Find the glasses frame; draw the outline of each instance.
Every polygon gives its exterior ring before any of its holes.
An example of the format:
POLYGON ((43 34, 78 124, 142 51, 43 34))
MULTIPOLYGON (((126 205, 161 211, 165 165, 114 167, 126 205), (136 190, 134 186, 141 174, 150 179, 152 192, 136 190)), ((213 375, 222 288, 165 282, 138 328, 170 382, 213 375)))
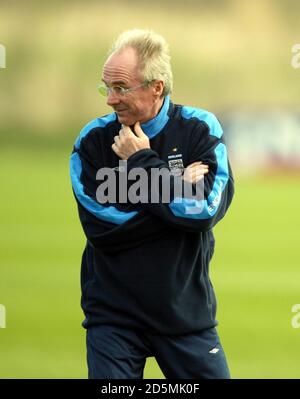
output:
POLYGON ((117 85, 107 86, 104 84, 99 84, 97 85, 97 89, 100 95, 104 97, 108 97, 108 96, 111 92, 115 92, 113 93, 121 96, 121 97, 125 96, 129 93, 136 90, 141 87, 143 87, 150 84, 151 82, 146 81, 141 84, 134 87, 129 88, 125 88, 121 86, 117 85), (116 90, 117 88, 117 92, 116 90))

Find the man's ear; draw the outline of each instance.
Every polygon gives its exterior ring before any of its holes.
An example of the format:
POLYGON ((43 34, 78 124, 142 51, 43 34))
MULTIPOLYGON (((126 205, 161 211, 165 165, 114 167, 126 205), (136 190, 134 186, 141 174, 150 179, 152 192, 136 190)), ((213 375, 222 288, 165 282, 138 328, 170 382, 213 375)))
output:
POLYGON ((163 81, 160 80, 156 80, 153 85, 154 89, 154 94, 158 96, 161 96, 163 92, 164 86, 164 85, 163 81))

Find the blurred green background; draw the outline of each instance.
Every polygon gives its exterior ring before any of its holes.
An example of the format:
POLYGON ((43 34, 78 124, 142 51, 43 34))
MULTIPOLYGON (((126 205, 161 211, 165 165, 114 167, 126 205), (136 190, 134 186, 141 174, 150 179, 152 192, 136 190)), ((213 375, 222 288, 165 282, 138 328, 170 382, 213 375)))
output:
MULTIPOLYGON (((260 117, 270 109, 299 112, 300 70, 291 67, 291 46, 300 42, 299 18, 300 6, 298 1, 263 0, 185 1, 154 1, 148 4, 135 1, 54 1, 45 3, 40 1, 2 1, 0 5, 0 43, 6 47, 6 69, 0 69, 0 179, 1 185, 0 212, 0 303, 6 307, 6 328, 0 328, 0 378, 87 378, 85 332, 81 326, 83 315, 81 310, 79 277, 81 254, 85 244, 69 179, 69 158, 74 141, 80 130, 88 121, 111 111, 96 91, 106 53, 113 40, 121 31, 135 27, 150 28, 165 36, 170 44, 174 77, 173 101, 211 110, 221 119, 233 111, 245 110, 260 111, 260 117)), ((300 200, 299 167, 279 164, 243 173, 243 165, 233 161, 233 168, 236 180, 236 195, 227 216, 215 229, 216 251, 211 266, 211 277, 217 294, 219 330, 233 378, 300 378, 300 330, 292 327, 292 306, 300 302, 300 285, 299 206, 300 200)), ((164 378, 154 359, 149 358, 145 370, 145 378, 164 378)), ((232 146, 232 160, 238 149, 232 146)), ((253 166, 257 160, 253 150, 253 166)), ((230 138, 230 129, 225 133, 230 138)))

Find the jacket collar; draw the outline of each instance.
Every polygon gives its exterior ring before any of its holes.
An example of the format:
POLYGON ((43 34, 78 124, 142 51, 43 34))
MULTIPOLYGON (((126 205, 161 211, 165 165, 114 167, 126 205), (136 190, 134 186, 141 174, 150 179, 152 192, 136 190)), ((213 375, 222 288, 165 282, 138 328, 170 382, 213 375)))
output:
POLYGON ((146 122, 141 124, 141 127, 144 132, 150 139, 157 135, 164 127, 168 121, 169 119, 168 113, 169 109, 170 101, 170 97, 169 95, 165 97, 163 105, 161 108, 159 113, 152 119, 146 122))

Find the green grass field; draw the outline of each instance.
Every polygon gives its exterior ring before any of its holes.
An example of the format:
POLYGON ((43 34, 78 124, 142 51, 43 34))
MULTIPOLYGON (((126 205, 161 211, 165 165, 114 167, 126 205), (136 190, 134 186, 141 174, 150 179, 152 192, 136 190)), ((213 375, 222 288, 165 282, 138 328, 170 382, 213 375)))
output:
MULTIPOLYGON (((86 378, 87 374, 85 359, 85 332, 81 326, 83 317, 80 306, 79 270, 84 238, 77 216, 77 211, 71 190, 68 171, 69 153, 62 151, 6 150, 0 152, 1 196, 1 237, 0 304, 5 305, 7 314, 6 329, 0 329, 0 378, 86 378)), ((218 299, 219 332, 227 355, 233 378, 300 378, 300 329, 291 328, 292 305, 300 302, 300 279, 299 212, 300 192, 299 179, 295 177, 262 176, 255 178, 236 178, 236 196, 228 214, 215 230, 217 246, 211 269, 211 275, 218 299)), ((146 364, 145 378, 164 378, 152 357, 146 364)))
MULTIPOLYGON (((69 178, 69 156, 72 146, 70 135, 96 116, 111 111, 99 97, 96 89, 106 52, 112 41, 122 30, 136 27, 153 29, 165 36, 170 44, 174 77, 173 101, 210 110, 219 115, 244 108, 262 116, 268 110, 299 109, 300 71, 291 67, 291 46, 299 41, 299 2, 274 0, 199 2, 159 1, 155 2, 155 19, 149 9, 149 4, 141 2, 71 2, 63 1, 41 2, 29 1, 25 2, 1 2, 0 41, 7 50, 7 67, 0 70, 0 180, 1 184, 0 211, 0 303, 6 307, 6 329, 0 329, 0 378, 86 378, 85 332, 81 326, 83 316, 80 306, 80 260, 85 241, 78 218, 69 178)), ((233 378, 300 378, 300 329, 292 328, 292 306, 300 302, 300 249, 299 240, 300 214, 298 208, 300 197, 299 176, 283 175, 236 178, 236 196, 227 216, 215 229, 216 249, 211 268, 211 277, 217 294, 219 330, 233 378)), ((145 372, 145 378, 164 378, 154 359, 149 358, 145 372)))

